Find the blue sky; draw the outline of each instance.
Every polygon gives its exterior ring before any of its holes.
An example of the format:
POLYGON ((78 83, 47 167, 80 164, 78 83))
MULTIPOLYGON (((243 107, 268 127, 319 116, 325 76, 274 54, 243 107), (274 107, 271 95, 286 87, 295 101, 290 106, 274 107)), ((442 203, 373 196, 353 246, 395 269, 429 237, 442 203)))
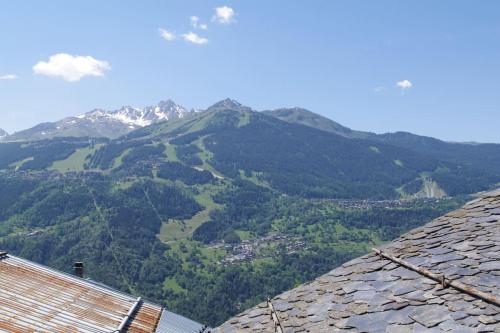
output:
POLYGON ((457 141, 500 142, 500 1, 400 1, 311 0, 295 1, 248 0, 234 1, 190 0, 168 1, 26 1, 3 1, 0 10, 0 127, 12 132, 46 121, 52 121, 98 108, 115 109, 122 105, 145 106, 169 98, 187 107, 204 108, 223 98, 230 97, 259 110, 300 105, 355 129, 382 132, 401 130, 457 141), (176 38, 170 41, 162 38, 159 28, 167 31, 176 38), (199 17, 197 27, 191 25, 190 16, 199 17), (83 61, 85 68, 73 69, 77 61, 83 61), (66 54, 69 59, 49 58, 58 54, 66 54), (216 8, 227 8, 216 16, 216 8))

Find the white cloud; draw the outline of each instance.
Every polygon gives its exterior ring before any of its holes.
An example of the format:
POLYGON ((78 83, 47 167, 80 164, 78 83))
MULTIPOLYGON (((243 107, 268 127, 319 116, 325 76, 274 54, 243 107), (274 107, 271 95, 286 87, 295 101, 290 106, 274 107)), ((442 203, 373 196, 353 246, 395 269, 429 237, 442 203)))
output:
POLYGON ((175 34, 165 29, 161 28, 159 30, 160 36, 164 39, 168 41, 173 41, 177 38, 175 34))
POLYGON ((375 93, 379 93, 384 91, 387 89, 383 86, 378 86, 373 89, 375 93))
POLYGON ((208 25, 203 23, 200 23, 200 21, 199 17, 195 16, 191 16, 190 19, 190 23, 193 28, 197 29, 206 30, 208 29, 208 25))
POLYGON ((198 27, 199 17, 195 16, 191 16, 190 19, 190 23, 193 28, 197 28, 198 27))
POLYGON ((215 8, 215 14, 213 17, 213 21, 223 24, 229 24, 233 22, 234 22, 234 18, 236 14, 234 10, 231 8, 227 6, 221 6, 223 7, 219 7, 215 8))
POLYGON ((111 69, 110 64, 106 61, 98 60, 90 56, 75 56, 64 53, 52 55, 47 62, 41 61, 36 64, 33 68, 34 73, 37 74, 53 77, 59 77, 70 82, 75 82, 86 76, 93 76, 100 77, 104 76, 104 72, 111 69))
POLYGON ((405 90, 410 88, 414 85, 413 84, 411 81, 407 80, 401 80, 403 81, 398 81, 395 85, 403 90, 405 90))
POLYGON ((185 41, 195 44, 201 45, 206 44, 208 43, 208 39, 203 37, 201 37, 195 33, 191 32, 187 33, 182 35, 182 36, 185 41))
POLYGON ((17 75, 13 74, 8 74, 0 76, 0 80, 15 80, 19 77, 17 75))

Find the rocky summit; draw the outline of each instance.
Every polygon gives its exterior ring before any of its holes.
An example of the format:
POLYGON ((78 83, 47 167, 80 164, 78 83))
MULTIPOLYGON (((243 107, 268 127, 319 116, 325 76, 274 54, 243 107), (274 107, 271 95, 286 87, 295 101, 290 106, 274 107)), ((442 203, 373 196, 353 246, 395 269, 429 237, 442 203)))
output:
MULTIPOLYGON (((66 118, 56 122, 43 123, 29 129, 18 132, 8 137, 9 141, 27 141, 45 139, 56 137, 98 137, 115 138, 128 133, 134 130, 156 123, 173 119, 181 119, 191 114, 192 112, 170 100, 162 101, 155 105, 139 108, 128 106, 124 106, 117 110, 109 111, 101 109, 95 109, 84 114, 79 115, 66 118)), ((0 131, 0 138, 3 136, 0 131)))

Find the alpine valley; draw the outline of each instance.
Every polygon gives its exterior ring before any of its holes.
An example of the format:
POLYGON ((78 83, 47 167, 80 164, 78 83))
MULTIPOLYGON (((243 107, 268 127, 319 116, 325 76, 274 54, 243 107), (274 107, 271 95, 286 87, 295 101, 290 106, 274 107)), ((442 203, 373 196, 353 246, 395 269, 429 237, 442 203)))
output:
POLYGON ((76 260, 85 262, 87 276, 125 291, 144 296, 198 321, 215 325, 268 297, 312 279, 350 259, 365 253, 370 249, 459 206, 477 192, 487 190, 500 183, 500 145, 453 143, 403 132, 378 134, 353 130, 307 110, 296 108, 258 112, 227 98, 202 111, 189 111, 169 100, 150 107, 140 108, 124 107, 116 111, 94 110, 83 115, 43 124, 9 135, 0 130, 0 249, 68 272, 76 260))

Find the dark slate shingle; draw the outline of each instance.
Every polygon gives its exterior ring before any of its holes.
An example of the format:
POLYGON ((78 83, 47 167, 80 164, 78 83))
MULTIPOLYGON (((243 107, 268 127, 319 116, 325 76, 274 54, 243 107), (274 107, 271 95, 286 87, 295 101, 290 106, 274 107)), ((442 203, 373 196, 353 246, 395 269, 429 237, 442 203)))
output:
MULTIPOLYGON (((435 281, 373 254, 369 254, 351 261, 311 282, 277 296, 272 300, 285 332, 500 332, 500 308, 450 287, 445 288, 435 281)), ((432 272, 445 274, 447 278, 459 281, 484 292, 500 296, 500 189, 468 203, 462 208, 437 219, 404 235, 383 247, 383 251, 420 267, 424 267, 432 272)), ((276 332, 267 305, 263 303, 230 320, 212 332, 218 333, 239 332, 276 332)))

